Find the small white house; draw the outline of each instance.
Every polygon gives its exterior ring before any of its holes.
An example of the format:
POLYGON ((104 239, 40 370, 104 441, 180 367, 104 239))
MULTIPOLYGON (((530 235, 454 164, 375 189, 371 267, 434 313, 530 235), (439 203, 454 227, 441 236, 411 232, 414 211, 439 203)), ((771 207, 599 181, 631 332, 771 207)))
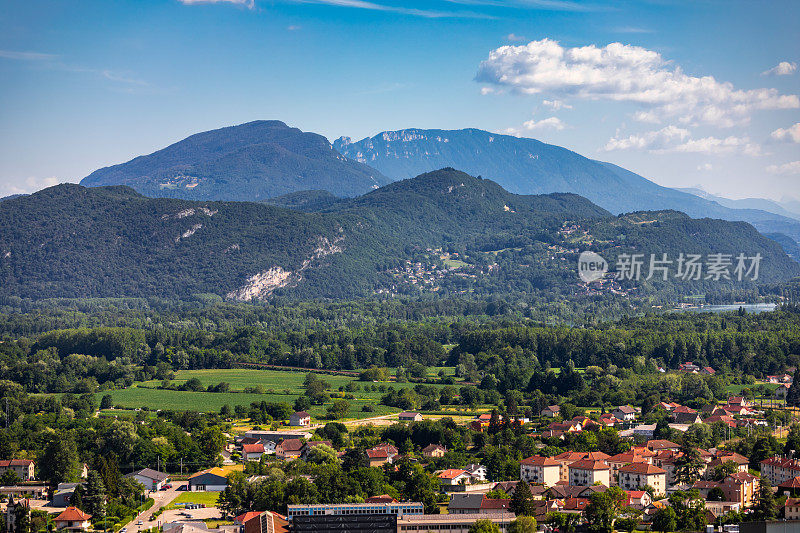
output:
POLYGON ((624 421, 631 421, 635 420, 636 416, 636 410, 632 407, 627 405, 623 405, 611 412, 618 419, 624 421))
POLYGON ((310 426, 311 422, 310 414, 304 411, 299 411, 301 412, 296 412, 290 415, 290 426, 296 426, 300 427, 310 426))
POLYGON ((487 479, 487 469, 484 465, 476 464, 469 464, 465 467, 465 471, 469 474, 473 482, 485 482, 487 479))
POLYGON ((132 472, 126 475, 126 477, 130 477, 143 485, 146 490, 154 491, 158 491, 169 481, 169 475, 149 468, 145 468, 138 471, 132 472))

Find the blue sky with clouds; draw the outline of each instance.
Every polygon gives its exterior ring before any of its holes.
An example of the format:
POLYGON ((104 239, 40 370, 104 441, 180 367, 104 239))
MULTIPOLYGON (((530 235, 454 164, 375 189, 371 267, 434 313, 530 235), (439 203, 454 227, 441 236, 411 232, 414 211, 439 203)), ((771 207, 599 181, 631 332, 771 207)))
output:
POLYGON ((5 3, 0 22, 0 194, 29 191, 62 181, 78 181, 94 169, 150 152, 195 132, 258 119, 275 119, 334 139, 344 134, 356 139, 386 130, 406 128, 477 128, 536 138, 573 149, 589 157, 614 162, 667 186, 696 186, 734 198, 800 196, 800 4, 796 2, 696 1, 444 0, 418 1, 368 0, 125 0, 35 1, 5 3))

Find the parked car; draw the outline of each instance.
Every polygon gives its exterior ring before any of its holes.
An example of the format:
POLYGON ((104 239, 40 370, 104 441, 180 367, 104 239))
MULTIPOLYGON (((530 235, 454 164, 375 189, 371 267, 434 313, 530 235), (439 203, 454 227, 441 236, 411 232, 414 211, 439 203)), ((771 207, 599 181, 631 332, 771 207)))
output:
POLYGON ((143 521, 142 520, 138 520, 136 523, 136 525, 140 525, 139 526, 143 525, 143 521))
POLYGON ((161 490, 168 490, 173 488, 174 487, 170 484, 166 484, 161 487, 161 490))

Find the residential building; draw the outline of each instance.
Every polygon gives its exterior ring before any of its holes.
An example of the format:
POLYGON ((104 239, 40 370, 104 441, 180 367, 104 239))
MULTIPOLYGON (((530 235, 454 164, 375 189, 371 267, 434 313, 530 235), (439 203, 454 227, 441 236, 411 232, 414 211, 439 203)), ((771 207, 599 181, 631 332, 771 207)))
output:
POLYGON ((638 462, 629 464, 620 468, 618 472, 617 484, 624 490, 639 490, 649 485, 655 489, 656 494, 666 494, 666 474, 665 470, 656 466, 642 462, 638 462))
POLYGON ((788 480, 800 475, 800 460, 788 458, 780 456, 775 456, 761 461, 761 475, 767 478, 772 486, 776 486, 788 480))
POLYGON ((452 495, 448 507, 448 514, 479 514, 483 515, 487 514, 510 513, 510 499, 491 499, 486 497, 485 494, 473 493, 457 493, 452 495))
POLYGON ((59 514, 54 520, 56 530, 73 532, 71 531, 88 531, 91 527, 91 515, 87 514, 75 507, 67 507, 64 511, 59 514))
POLYGON ((263 443, 260 442, 252 444, 242 444, 242 458, 248 461, 260 461, 261 456, 265 454, 265 448, 263 443))
POLYGON ((20 480, 25 481, 35 480, 35 462, 27 459, 11 459, 9 460, 0 460, 0 476, 9 471, 14 472, 20 480))
POLYGON ((464 469, 470 476, 472 480, 472 483, 481 483, 487 481, 487 469, 484 465, 476 464, 468 464, 464 469))
POLYGON ((386 448, 375 448, 366 450, 369 467, 378 467, 391 462, 388 454, 386 448))
POLYGON ((279 442, 276 447, 276 457, 285 460, 292 460, 300 457, 305 443, 299 439, 294 439, 288 438, 279 442))
POLYGON ((462 485, 467 485, 471 483, 471 479, 466 470, 460 469, 447 469, 436 473, 437 477, 443 487, 450 487, 462 485))
POLYGON ((569 483, 569 465, 577 461, 585 458, 587 452, 581 452, 567 451, 552 457, 560 464, 559 476, 559 480, 565 482, 569 483))
POLYGON ((4 533, 28 533, 29 528, 23 528, 23 518, 29 519, 30 515, 30 500, 26 498, 19 499, 15 502, 12 495, 8 500, 5 511, 5 529, 4 533))
POLYGON ((738 502, 744 507, 751 507, 757 503, 757 495, 759 487, 759 478, 747 472, 737 472, 726 477, 722 482, 721 487, 725 495, 725 501, 731 501, 738 502))
POLYGON ((443 456, 447 453, 447 449, 439 444, 431 444, 422 449, 423 456, 427 458, 439 458, 443 456))
POLYGON ((800 520, 800 498, 788 498, 785 503, 784 508, 784 517, 788 520, 800 520))
POLYGON ((416 412, 401 412, 398 416, 399 421, 404 422, 415 422, 422 421, 423 417, 420 413, 416 412))
POLYGON ((290 415, 290 426, 303 427, 310 426, 311 422, 310 414, 305 411, 299 411, 301 412, 296 412, 290 415))
POLYGON ((789 496, 800 496, 800 475, 791 479, 787 480, 782 483, 778 485, 778 493, 789 496))
POLYGON ((641 490, 625 490, 627 497, 626 505, 638 510, 642 510, 649 506, 652 502, 652 498, 648 492, 641 490))
POLYGON ((560 414, 560 406, 556 405, 546 406, 541 412, 540 415, 544 417, 554 418, 560 414))
POLYGON ((636 410, 632 407, 628 405, 623 405, 613 410, 611 414, 616 418, 624 422, 633 421, 636 417, 636 410))
POLYGON ((680 445, 668 440, 660 439, 655 440, 649 440, 646 444, 647 448, 654 452, 658 452, 663 450, 680 451, 680 445))
POLYGON ((124 477, 131 477, 143 485, 146 490, 154 491, 158 491, 169 481, 169 475, 149 468, 145 468, 128 474, 124 477))
POLYGON ((524 459, 520 463, 520 479, 528 483, 541 484, 548 486, 554 485, 560 481, 560 475, 562 463, 553 458, 538 456, 534 456, 524 459))
POLYGON ((575 486, 583 486, 592 485, 599 482, 606 486, 610 486, 610 468, 605 462, 588 459, 582 459, 569 465, 569 484, 575 486))

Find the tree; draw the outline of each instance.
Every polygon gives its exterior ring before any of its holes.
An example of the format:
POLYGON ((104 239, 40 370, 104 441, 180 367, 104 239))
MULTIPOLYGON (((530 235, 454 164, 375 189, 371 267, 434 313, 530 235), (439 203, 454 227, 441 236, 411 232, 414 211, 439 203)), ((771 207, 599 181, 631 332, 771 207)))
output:
POLYGON ((787 393, 786 398, 786 405, 792 407, 796 407, 800 406, 800 366, 795 371, 793 381, 787 393))
POLYGON ((90 470, 88 474, 86 486, 86 496, 83 498, 86 511, 94 517, 102 517, 105 503, 106 493, 104 484, 100 475, 96 470, 90 470))
POLYGON ((324 444, 320 444, 313 447, 307 454, 307 462, 315 464, 337 463, 339 460, 336 451, 331 447, 324 444))
POLYGON ((522 516, 517 518, 509 524, 508 533, 535 533, 537 530, 537 523, 534 517, 522 516))
POLYGON ((482 519, 476 521, 469 529, 469 533, 500 533, 499 527, 494 523, 490 520, 486 519, 482 519))
POLYGON ((76 443, 71 431, 51 437, 38 461, 41 477, 49 482, 51 488, 55 489, 60 483, 77 481, 80 473, 80 466, 76 443))
POLYGON ((623 518, 619 518, 614 525, 621 531, 626 531, 632 533, 638 526, 642 522, 638 516, 628 516, 623 518))
POLYGON ((778 513, 778 508, 775 499, 775 495, 772 487, 768 479, 762 476, 760 479, 760 483, 758 495, 758 502, 755 508, 756 516, 761 520, 771 520, 777 517, 778 513))
POLYGON ((607 491, 592 494, 589 505, 585 508, 585 516, 591 530, 601 533, 611 533, 614 528, 614 524, 619 514, 626 499, 625 493, 618 487, 610 487, 607 491))
POLYGON ((307 396, 301 395, 296 399, 294 405, 295 412, 306 411, 311 408, 311 402, 307 396))
POLYGON ((697 481, 704 466, 704 463, 701 458, 698 450, 688 438, 681 447, 682 454, 676 461, 675 477, 676 483, 687 484, 691 485, 697 481))
POLYGON ((667 532, 671 532, 677 529, 677 519, 675 511, 670 507, 665 507, 656 512, 653 518, 652 525, 652 529, 656 531, 667 532))
POLYGON ((346 417, 349 412, 350 407, 350 403, 345 400, 337 400, 327 409, 327 418, 335 420, 341 419, 346 417))
POLYGON ((533 516, 535 513, 535 508, 534 499, 529 486, 526 481, 521 480, 516 487, 510 503, 510 510, 519 516, 533 516))
POLYGON ((724 501, 725 497, 724 491, 719 487, 714 487, 708 492, 707 501, 724 501))
POLYGON ((100 409, 110 409, 112 406, 113 402, 111 394, 107 394, 102 397, 100 404, 100 409))

